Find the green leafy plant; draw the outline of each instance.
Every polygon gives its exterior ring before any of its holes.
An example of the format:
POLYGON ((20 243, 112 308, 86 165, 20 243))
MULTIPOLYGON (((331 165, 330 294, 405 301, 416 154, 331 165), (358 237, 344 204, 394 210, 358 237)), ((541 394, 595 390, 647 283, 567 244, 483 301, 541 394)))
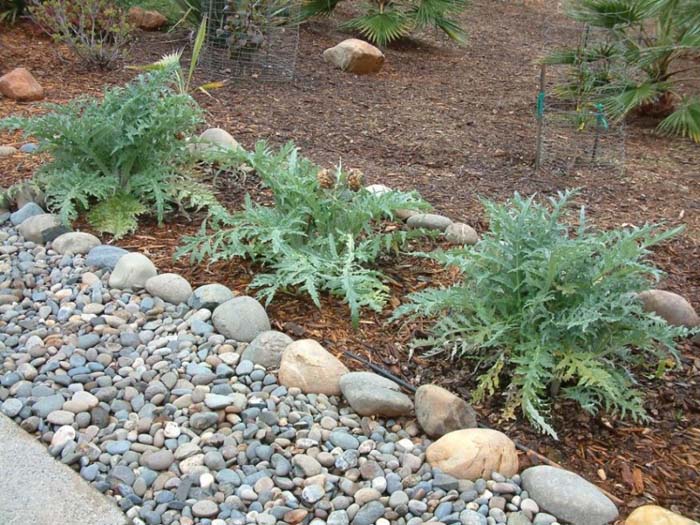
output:
POLYGON ((180 19, 177 24, 180 24, 184 22, 193 27, 198 27, 205 16, 201 7, 201 3, 194 0, 171 0, 180 12, 180 19))
POLYGON ((581 46, 556 52, 545 60, 550 63, 570 65, 572 74, 561 92, 576 100, 603 104, 610 115, 619 119, 634 111, 662 118, 658 128, 659 133, 685 136, 700 143, 700 96, 692 87, 700 67, 697 57, 700 52, 700 12, 696 0, 571 0, 567 12, 570 17, 605 35, 605 42, 581 46))
POLYGON ((130 40, 131 25, 127 22, 127 13, 111 0, 46 0, 34 2, 30 8, 31 17, 56 41, 68 45, 75 54, 88 65, 104 69, 114 67, 123 57, 130 40))
MULTIPOLYGON (((183 50, 176 51, 165 55, 159 60, 151 64, 143 66, 130 66, 130 69, 146 71, 159 71, 168 70, 172 71, 175 79, 175 87, 180 95, 189 94, 193 91, 192 84, 194 73, 199 63, 207 32, 207 16, 201 19, 199 27, 193 43, 192 53, 189 66, 187 72, 183 71, 181 61, 183 50)), ((220 88, 224 86, 224 82, 218 81, 213 81, 197 86, 195 89, 208 95, 210 90, 220 88)))
POLYGON ((271 273, 257 273, 250 286, 260 289, 259 296, 268 302, 280 291, 297 291, 305 293, 320 307, 320 293, 325 292, 341 297, 348 303, 354 324, 358 323, 361 309, 365 307, 380 312, 388 297, 388 289, 383 280, 383 274, 371 265, 384 253, 398 250, 409 238, 420 233, 416 231, 383 230, 381 220, 394 217, 396 210, 404 208, 419 209, 428 206, 415 194, 396 191, 380 194, 373 193, 361 187, 361 175, 356 172, 345 173, 340 167, 333 174, 300 157, 296 148, 290 143, 273 155, 264 142, 259 142, 252 153, 239 149, 229 154, 231 162, 254 169, 272 193, 275 205, 267 206, 256 203, 247 195, 243 211, 229 213, 221 209, 214 210, 197 235, 186 238, 177 256, 190 254, 192 260, 213 262, 242 256, 262 264, 271 273))
POLYGON ((572 194, 568 192, 550 200, 548 206, 517 194, 506 204, 482 201, 490 221, 490 230, 475 247, 428 255, 441 262, 458 268, 464 278, 458 284, 444 288, 429 288, 411 295, 408 302, 397 309, 393 317, 426 318, 435 319, 427 338, 414 341, 414 348, 422 348, 433 354, 447 352, 452 356, 475 360, 481 373, 473 397, 476 402, 505 391, 504 415, 511 418, 518 409, 541 431, 557 436, 549 421, 552 393, 560 389, 564 398, 574 400, 592 414, 601 409, 637 418, 644 417, 643 403, 630 367, 677 357, 674 340, 687 334, 687 329, 672 327, 655 314, 645 312, 635 294, 647 289, 662 273, 645 259, 651 247, 677 234, 681 228, 665 231, 654 225, 610 231, 596 231, 587 224, 583 207, 576 228, 563 221, 572 194))
MULTIPOLYGON (((441 30, 449 37, 460 44, 466 41, 466 33, 455 17, 466 8, 466 0, 372 0, 363 4, 365 13, 342 24, 342 28, 357 31, 374 44, 384 46, 423 28, 432 27, 441 30)), ((301 18, 306 19, 320 15, 328 15, 332 13, 341 0, 305 0, 302 5, 301 18)))
POLYGON ((0 24, 4 23, 13 24, 24 14, 26 7, 26 2, 23 0, 0 0, 0 24))
POLYGON ((135 229, 137 216, 148 213, 162 221, 165 214, 179 206, 216 206, 216 201, 209 191, 190 176, 190 158, 185 142, 177 137, 193 132, 202 121, 201 109, 188 94, 175 91, 172 86, 176 82, 174 69, 170 68, 142 74, 126 86, 106 89, 103 99, 82 97, 62 105, 50 105, 48 113, 32 117, 11 117, 0 122, 0 127, 20 129, 39 140, 41 150, 51 153, 52 159, 38 169, 37 178, 46 195, 47 205, 67 223, 75 219, 81 211, 89 211, 88 218, 95 228, 119 237, 135 229))

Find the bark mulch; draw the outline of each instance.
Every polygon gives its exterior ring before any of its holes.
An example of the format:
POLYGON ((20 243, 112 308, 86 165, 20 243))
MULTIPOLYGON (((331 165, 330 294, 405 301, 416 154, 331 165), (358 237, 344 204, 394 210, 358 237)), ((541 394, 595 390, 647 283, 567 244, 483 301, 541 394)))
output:
MULTIPOLYGON (((348 36, 337 31, 332 18, 302 27, 296 81, 288 83, 234 82, 211 97, 196 95, 207 112, 208 123, 226 128, 247 148, 263 137, 275 146, 292 139, 308 157, 325 166, 337 163, 362 169, 370 182, 418 191, 442 213, 473 225, 481 233, 488 228, 478 198, 504 199, 514 192, 550 195, 567 188, 580 188, 578 199, 596 225, 603 228, 654 221, 687 225, 684 234, 656 251, 653 258, 669 274, 660 286, 682 294, 700 306, 699 234, 700 148, 688 141, 658 137, 649 121, 628 122, 625 173, 579 168, 564 172, 533 174, 535 130, 533 116, 538 77, 537 58, 557 44, 573 40, 577 30, 561 14, 555 2, 474 0, 464 17, 470 36, 467 46, 461 49, 429 33, 387 49, 387 64, 378 76, 357 77, 336 71, 320 59, 321 51, 348 36)), ((689 342, 682 344, 683 367, 658 379, 639 375, 646 393, 650 420, 636 423, 602 415, 591 417, 569 404, 556 404, 552 412, 560 441, 535 434, 525 421, 499 421, 499 398, 477 408, 484 422, 502 430, 553 461, 578 472, 624 501, 623 513, 643 503, 654 502, 698 520, 700 512, 700 350, 689 342)), ((389 313, 408 293, 431 284, 451 282, 455 275, 423 260, 406 256, 381 262, 392 286, 391 302, 382 314, 365 313, 357 331, 351 327, 346 306, 334 299, 325 297, 320 310, 303 297, 279 295, 269 308, 274 327, 295 336, 316 338, 356 369, 362 365, 342 355, 345 350, 361 355, 415 386, 432 380, 468 398, 476 380, 468 365, 439 358, 407 357, 410 338, 425 327, 388 322, 389 313)), ((18 66, 28 67, 47 90, 47 101, 61 103, 81 94, 99 94, 105 85, 121 84, 135 74, 124 68, 101 73, 84 69, 62 48, 54 45, 27 22, 13 28, 0 27, 0 73, 18 66)), ((163 271, 179 271, 195 285, 219 281, 243 294, 256 268, 240 259, 207 267, 172 258, 182 235, 196 231, 200 218, 174 217, 162 226, 148 223, 118 244, 148 254, 163 271)), ((139 34, 128 63, 143 64, 187 43, 187 33, 139 34)), ((20 154, 0 160, 0 186, 30 177, 42 159, 20 154)), ((239 207, 245 191, 261 195, 252 178, 244 183, 224 178, 218 194, 231 208, 239 207)), ((40 104, 20 104, 1 99, 0 116, 42 111, 40 104)), ((0 131, 0 144, 21 145, 20 135, 0 131)), ((438 244, 428 242, 414 248, 430 249, 438 244)))

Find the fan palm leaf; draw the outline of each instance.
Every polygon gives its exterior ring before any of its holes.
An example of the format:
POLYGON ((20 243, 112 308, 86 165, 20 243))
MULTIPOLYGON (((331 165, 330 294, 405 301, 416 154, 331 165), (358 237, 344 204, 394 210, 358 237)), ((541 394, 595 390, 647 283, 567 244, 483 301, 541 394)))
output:
POLYGON ((302 3, 300 13, 300 17, 302 20, 316 16, 327 16, 331 14, 338 4, 340 0, 307 0, 302 3))
POLYGON ((382 47, 409 34, 413 27, 413 21, 407 14, 395 8, 386 9, 382 11, 374 7, 371 7, 366 14, 352 19, 340 26, 345 29, 357 30, 366 38, 371 42, 382 47))
POLYGON ((695 142, 700 144, 700 98, 696 97, 689 97, 681 101, 674 112, 663 120, 657 128, 660 133, 666 135, 677 135, 689 138, 695 142))

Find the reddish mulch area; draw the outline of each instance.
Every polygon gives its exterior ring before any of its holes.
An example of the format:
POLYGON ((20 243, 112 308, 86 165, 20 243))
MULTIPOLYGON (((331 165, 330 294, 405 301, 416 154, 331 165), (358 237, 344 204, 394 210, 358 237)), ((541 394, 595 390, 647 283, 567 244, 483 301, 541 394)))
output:
MULTIPOLYGON (((439 211, 474 225, 479 232, 487 229, 478 197, 504 199, 515 191, 548 195, 567 188, 580 187, 579 203, 585 203, 591 219, 602 228, 656 221, 688 225, 684 235, 657 250, 654 260, 669 274, 661 286, 682 294, 700 306, 699 233, 700 147, 686 141, 656 137, 650 123, 639 121, 628 125, 625 174, 579 167, 564 173, 533 173, 535 125, 532 118, 538 71, 536 61, 548 47, 575 38, 575 30, 549 3, 476 0, 465 15, 471 41, 461 49, 427 34, 389 49, 384 70, 374 77, 355 77, 335 70, 321 61, 320 52, 346 36, 336 31, 331 19, 303 27, 295 83, 236 82, 210 97, 198 96, 210 124, 226 128, 247 148, 261 137, 276 145, 293 139, 306 155, 325 166, 338 163, 362 169, 370 182, 420 191, 439 211)), ((607 417, 589 417, 573 406, 555 406, 553 414, 560 441, 537 435, 524 421, 499 421, 498 400, 478 408, 484 420, 565 467, 577 471, 625 502, 624 511, 650 501, 698 519, 700 514, 700 351, 689 343, 682 345, 684 367, 658 380, 640 376, 646 390, 651 420, 640 425, 607 417)), ((413 334, 424 327, 386 322, 391 310, 408 293, 432 283, 449 282, 453 275, 424 261, 405 257, 382 261, 382 269, 391 277, 392 301, 381 314, 365 314, 358 330, 352 329, 345 305, 326 297, 320 310, 303 297, 279 296, 269 308, 275 327, 299 337, 315 337, 338 355, 347 350, 364 356, 413 384, 435 381, 467 397, 475 382, 471 371, 463 363, 421 358, 407 359, 406 349, 413 334)), ((105 84, 122 83, 134 75, 127 69, 105 72, 87 71, 25 23, 14 29, 0 28, 0 72, 18 66, 28 67, 46 88, 50 102, 63 102, 83 93, 98 94, 105 84)), ((149 254, 161 269, 180 272, 197 285, 215 281, 224 282, 242 294, 256 269, 243 260, 206 267, 171 258, 182 234, 194 232, 200 221, 175 217, 164 226, 148 224, 119 244, 149 254)), ((186 42, 180 34, 141 34, 129 63, 145 63, 186 42)), ((18 155, 0 159, 0 184, 5 186, 30 176, 41 159, 18 155)), ((224 179, 218 195, 231 207, 239 206, 245 190, 260 194, 252 178, 243 185, 224 179)), ((41 111, 38 104, 17 104, 0 99, 0 117, 16 112, 41 111)), ((0 144, 21 144, 20 136, 2 132, 0 144)), ((346 359, 355 368, 363 366, 346 359)))

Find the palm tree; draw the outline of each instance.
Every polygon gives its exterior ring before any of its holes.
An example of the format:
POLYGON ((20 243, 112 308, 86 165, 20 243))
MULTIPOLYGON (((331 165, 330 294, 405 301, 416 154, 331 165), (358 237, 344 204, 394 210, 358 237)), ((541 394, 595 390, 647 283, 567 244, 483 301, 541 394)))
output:
POLYGON ((602 103, 609 114, 615 118, 623 118, 633 111, 663 118, 656 129, 663 134, 675 134, 688 137, 700 143, 700 100, 697 87, 700 83, 700 17, 700 8, 697 0, 572 0, 567 7, 567 13, 572 19, 607 33, 607 43, 581 48, 561 51, 548 56, 546 62, 573 65, 579 78, 573 77, 574 89, 578 96, 586 95, 593 101, 602 103))

